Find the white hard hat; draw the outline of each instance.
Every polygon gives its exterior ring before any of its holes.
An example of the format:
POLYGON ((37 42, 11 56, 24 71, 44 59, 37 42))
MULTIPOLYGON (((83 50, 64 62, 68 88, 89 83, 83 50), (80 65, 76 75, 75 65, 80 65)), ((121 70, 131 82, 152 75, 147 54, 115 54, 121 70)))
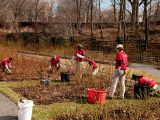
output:
POLYGON ((77 47, 83 48, 82 44, 78 44, 77 47))
POLYGON ((122 44, 118 44, 116 47, 116 49, 120 48, 124 49, 123 45, 122 44))

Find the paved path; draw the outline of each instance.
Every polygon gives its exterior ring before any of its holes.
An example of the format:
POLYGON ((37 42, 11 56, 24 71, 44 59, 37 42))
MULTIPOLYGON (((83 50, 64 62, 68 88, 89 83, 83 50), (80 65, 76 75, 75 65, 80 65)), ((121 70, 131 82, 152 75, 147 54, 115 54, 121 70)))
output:
POLYGON ((0 92, 0 120, 18 120, 17 116, 18 110, 18 108, 16 104, 14 103, 9 99, 2 94, 0 92))
POLYGON ((141 70, 146 71, 150 73, 155 76, 160 77, 160 70, 156 69, 156 66, 155 65, 151 65, 141 64, 134 63, 130 65, 130 68, 140 69, 141 70))

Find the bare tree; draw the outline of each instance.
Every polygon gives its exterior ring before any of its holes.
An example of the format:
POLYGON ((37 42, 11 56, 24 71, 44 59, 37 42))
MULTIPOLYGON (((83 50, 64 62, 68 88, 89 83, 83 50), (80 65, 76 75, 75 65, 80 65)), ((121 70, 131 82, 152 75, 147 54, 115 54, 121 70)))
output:
POLYGON ((91 13, 91 18, 90 16, 91 26, 91 36, 93 36, 93 0, 90 0, 90 2, 91 6, 90 4, 91 9, 90 7, 91 13))
POLYGON ((119 12, 118 25, 118 31, 117 36, 120 37, 122 24, 125 14, 124 16, 124 0, 120 0, 120 4, 119 2, 120 8, 119 12))
POLYGON ((39 8, 39 4, 40 0, 33 0, 34 10, 34 14, 35 14, 34 18, 35 22, 35 33, 36 35, 38 31, 37 30, 37 23, 38 17, 40 13, 40 10, 43 8, 39 8))
POLYGON ((18 24, 20 20, 20 19, 23 15, 24 11, 23 10, 23 6, 24 8, 25 2, 27 0, 12 0, 11 3, 11 8, 13 15, 14 18, 12 18, 13 24, 13 28, 15 28, 15 31, 19 33, 20 33, 20 29, 18 24))
POLYGON ((101 0, 99 0, 99 17, 100 29, 101 33, 100 31, 101 35, 101 40, 103 38, 103 34, 102 25, 102 21, 101 8, 101 0))
POLYGON ((4 28, 9 26, 9 24, 7 20, 8 16, 11 16, 7 13, 10 13, 8 12, 11 4, 11 1, 9 0, 8 1, 4 0, 0 0, 0 25, 4 28))
POLYGON ((84 15, 85 13, 84 17, 84 21, 85 23, 89 23, 89 19, 90 5, 90 1, 86 0, 84 0, 83 4, 84 8, 84 15))
POLYGON ((131 16, 131 20, 132 26, 135 30, 133 31, 135 31, 135 35, 139 35, 139 7, 142 5, 143 1, 143 0, 138 1, 140 0, 128 0, 128 1, 130 4, 132 9, 131 16))
POLYGON ((113 8, 114 15, 115 21, 116 24, 117 22, 117 18, 116 7, 117 1, 115 0, 110 0, 112 4, 113 8))
POLYGON ((32 0, 33 6, 34 16, 35 28, 36 42, 37 43, 39 43, 38 30, 38 18, 40 15, 42 10, 45 8, 44 3, 41 4, 42 1, 40 0, 32 0))
POLYGON ((157 1, 157 2, 155 14, 156 16, 156 21, 160 20, 159 19, 160 9, 160 0, 157 1))
POLYGON ((149 37, 148 39, 149 35, 149 24, 148 26, 149 22, 148 22, 152 15, 150 15, 152 14, 148 11, 151 10, 151 5, 153 0, 143 0, 144 6, 144 16, 143 14, 144 18, 144 22, 145 32, 145 36, 146 46, 148 43, 148 41, 149 37), (150 9, 148 9, 148 7, 150 4, 150 9))
POLYGON ((0 0, 0 13, 5 12, 7 9, 8 11, 8 9, 10 5, 10 1, 2 0, 0 0))
POLYGON ((76 2, 73 0, 66 0, 68 1, 63 0, 63 2, 62 0, 60 5, 59 3, 59 7, 55 20, 55 22, 62 23, 63 27, 63 30, 65 30, 65 33, 71 35, 69 36, 74 36, 73 28, 73 24, 77 19, 77 13, 73 12, 76 10, 76 2))
POLYGON ((82 4, 82 0, 75 0, 77 9, 77 29, 80 30, 80 26, 81 18, 81 12, 82 4))
POLYGON ((159 19, 160 9, 160 0, 157 1, 156 12, 155 10, 156 16, 156 21, 160 20, 159 19))

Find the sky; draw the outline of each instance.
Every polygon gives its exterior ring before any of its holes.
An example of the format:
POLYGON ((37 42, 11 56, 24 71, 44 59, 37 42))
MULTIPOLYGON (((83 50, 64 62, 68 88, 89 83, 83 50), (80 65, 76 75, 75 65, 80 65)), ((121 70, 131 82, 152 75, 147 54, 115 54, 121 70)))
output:
POLYGON ((111 4, 110 0, 102 0, 101 6, 103 10, 104 9, 105 9, 109 8, 111 4))

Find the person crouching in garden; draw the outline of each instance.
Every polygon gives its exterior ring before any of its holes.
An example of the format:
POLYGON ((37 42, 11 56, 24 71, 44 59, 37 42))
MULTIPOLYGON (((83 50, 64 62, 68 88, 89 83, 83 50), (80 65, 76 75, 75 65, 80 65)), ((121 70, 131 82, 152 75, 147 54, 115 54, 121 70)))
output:
POLYGON ((157 84, 154 82, 154 80, 148 78, 137 74, 133 74, 132 76, 132 80, 136 81, 135 82, 135 84, 142 85, 149 85, 150 87, 151 92, 150 95, 159 96, 160 96, 159 91, 160 93, 160 91, 157 84))
POLYGON ((128 58, 127 54, 123 51, 124 49, 123 45, 122 44, 118 44, 116 48, 117 52, 115 61, 116 61, 115 65, 115 69, 113 75, 111 83, 111 86, 109 90, 109 97, 107 98, 111 99, 113 98, 117 85, 118 82, 120 82, 120 98, 123 99, 124 99, 125 89, 125 80, 126 80, 125 76, 125 72, 127 68, 128 62, 128 58))
POLYGON ((91 59, 88 59, 88 63, 90 68, 89 69, 89 75, 95 75, 93 76, 97 75, 99 69, 98 68, 96 63, 93 59, 89 58, 91 59))
POLYGON ((13 72, 10 70, 12 67, 12 63, 13 59, 14 58, 10 57, 5 59, 0 63, 2 71, 7 73, 10 74, 13 72))
POLYGON ((74 60, 75 58, 75 69, 74 73, 75 71, 77 75, 81 77, 82 77, 82 68, 83 64, 82 64, 84 60, 85 53, 83 49, 83 46, 80 44, 78 44, 77 47, 77 49, 73 57, 74 60))
POLYGON ((48 66, 49 64, 49 70, 50 76, 53 72, 57 72, 59 70, 60 66, 60 57, 56 55, 52 55, 54 56, 49 60, 48 66))

